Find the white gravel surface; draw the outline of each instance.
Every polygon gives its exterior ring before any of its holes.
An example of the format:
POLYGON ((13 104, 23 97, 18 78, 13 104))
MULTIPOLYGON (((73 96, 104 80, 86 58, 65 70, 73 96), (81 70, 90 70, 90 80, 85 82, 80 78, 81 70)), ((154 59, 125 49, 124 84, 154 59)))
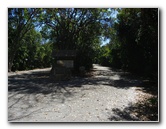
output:
MULTIPOLYGON (((118 72, 114 71, 107 67, 103 67, 98 65, 94 65, 94 76, 88 78, 74 77, 70 81, 56 82, 50 81, 48 73, 50 70, 50 68, 19 72, 15 73, 9 73, 8 76, 8 121, 13 122, 110 122, 110 118, 119 117, 119 120, 126 121, 125 116, 122 120, 116 113, 116 109, 122 110, 127 107, 139 100, 138 96, 142 96, 145 94, 140 90, 138 90, 141 83, 141 80, 125 78, 122 76, 122 72, 118 72)), ((135 116, 130 116, 131 120, 140 120, 135 116)))

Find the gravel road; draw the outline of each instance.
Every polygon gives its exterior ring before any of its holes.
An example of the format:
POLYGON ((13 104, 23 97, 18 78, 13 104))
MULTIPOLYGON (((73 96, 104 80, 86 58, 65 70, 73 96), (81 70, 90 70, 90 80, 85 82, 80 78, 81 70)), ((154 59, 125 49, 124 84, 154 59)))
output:
POLYGON ((39 69, 14 73, 8 73, 8 121, 11 122, 100 122, 123 121, 141 121, 136 115, 129 113, 123 113, 122 111, 131 105, 139 101, 141 97, 147 95, 142 91, 140 86, 142 81, 133 77, 127 76, 128 74, 123 72, 114 70, 110 68, 101 66, 95 64, 93 70, 93 76, 89 77, 74 77, 67 81, 56 82, 49 79, 49 74, 50 68, 44 69, 39 69))

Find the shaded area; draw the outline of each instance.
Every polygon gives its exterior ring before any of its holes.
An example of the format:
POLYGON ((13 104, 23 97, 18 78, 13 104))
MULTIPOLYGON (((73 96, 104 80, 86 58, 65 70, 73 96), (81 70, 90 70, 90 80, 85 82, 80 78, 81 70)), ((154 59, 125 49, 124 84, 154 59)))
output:
POLYGON ((152 97, 152 98, 142 101, 144 102, 135 103, 137 104, 132 104, 122 110, 117 108, 112 109, 114 115, 108 118, 109 120, 114 121, 158 121, 158 101, 156 97, 152 97))
POLYGON ((145 93, 149 93, 155 96, 158 96, 158 88, 159 88, 158 84, 158 80, 143 80, 143 82, 141 86, 142 86, 142 91, 147 92, 145 93))
MULTIPOLYGON (((122 86, 122 87, 126 85, 128 82, 137 82, 138 80, 133 79, 136 78, 140 78, 138 79, 142 81, 141 82, 138 89, 136 90, 143 92, 147 94, 147 93, 153 96, 149 98, 144 97, 142 101, 138 101, 138 102, 134 104, 130 104, 129 106, 124 108, 125 109, 116 108, 112 109, 112 111, 114 115, 108 118, 111 121, 158 121, 159 119, 158 113, 159 115, 158 106, 159 102, 158 101, 158 95, 159 97, 158 90, 159 86, 158 85, 158 79, 156 78, 152 80, 153 79, 150 79, 134 75, 133 77, 132 74, 128 73, 130 74, 123 75, 125 74, 121 75, 126 79, 132 81, 127 81, 127 82, 122 79, 117 81, 118 87, 122 86), (118 83, 120 82, 123 82, 119 84, 118 83), (123 85, 120 85, 121 84, 123 85)), ((115 80, 114 82, 116 82, 115 80)), ((129 83, 131 84, 133 83, 129 83)))
MULTIPOLYGON (((56 104, 64 104, 69 101, 78 99, 85 95, 84 89, 90 92, 95 90, 95 89, 99 90, 103 86, 114 87, 113 89, 117 88, 117 90, 125 89, 126 90, 132 87, 138 87, 135 89, 142 91, 146 93, 150 93, 155 96, 155 99, 151 98, 142 102, 138 102, 137 104, 133 104, 126 107, 124 109, 117 105, 114 109, 109 109, 111 114, 107 118, 111 121, 156 121, 158 118, 158 105, 157 97, 158 89, 156 83, 141 79, 131 75, 130 73, 126 73, 122 71, 117 71, 119 70, 114 71, 110 68, 105 70, 104 67, 100 69, 95 67, 92 72, 94 76, 83 77, 73 76, 70 80, 62 81, 56 81, 50 78, 50 71, 35 71, 19 74, 21 75, 10 75, 8 78, 8 87, 10 103, 8 109, 12 110, 12 108, 18 109, 17 105, 23 104, 23 107, 19 107, 19 111, 23 112, 25 114, 23 109, 27 109, 31 112, 35 111, 34 107, 35 103, 39 105, 43 103, 47 104, 59 102, 56 104), (151 86, 154 86, 155 93, 150 91, 152 91, 151 86)), ((11 112, 9 116, 9 120, 15 120, 18 118, 11 112)), ((119 91, 118 94, 122 94, 119 91)), ((19 114, 18 117, 19 119, 19 114)))
POLYGON ((18 75, 13 75, 8 77, 8 91, 10 92, 14 92, 24 94, 41 94, 45 95, 50 94, 59 94, 57 93, 63 94, 68 97, 73 96, 75 91, 74 90, 75 87, 80 87, 88 85, 99 86, 105 85, 117 88, 127 89, 133 87, 139 87, 138 91, 139 90, 140 90, 146 93, 153 93, 153 95, 157 95, 158 93, 158 88, 156 83, 150 84, 147 81, 146 83, 136 76, 131 75, 130 73, 126 73, 120 70, 109 68, 107 69, 109 70, 101 70, 95 67, 91 74, 94 76, 88 77, 83 77, 73 76, 70 80, 62 81, 54 81, 56 80, 50 78, 50 71, 33 71, 29 73, 26 73, 18 75))
POLYGON ((11 121, 18 120, 31 115, 34 113, 39 111, 40 110, 42 109, 38 109, 34 111, 33 111, 28 114, 26 114, 22 116, 15 118, 10 118, 10 116, 9 117, 10 119, 8 120, 11 121))
POLYGON ((103 85, 112 86, 118 88, 125 88, 125 89, 129 88, 133 86, 140 86, 141 82, 141 80, 137 80, 122 78, 120 77, 120 73, 121 75, 123 74, 121 71, 121 73, 109 71, 98 70, 95 76, 89 77, 88 78, 84 77, 76 77, 78 76, 73 77, 69 80, 65 81, 56 81, 52 79, 49 78, 50 72, 51 71, 43 71, 33 72, 26 74, 17 75, 9 76, 8 81, 8 86, 9 84, 8 90, 9 92, 13 92, 29 94, 36 94, 40 93, 44 94, 48 94, 60 91, 62 89, 66 90, 67 92, 67 88, 82 87, 80 86, 87 85, 91 85, 98 86, 103 85))

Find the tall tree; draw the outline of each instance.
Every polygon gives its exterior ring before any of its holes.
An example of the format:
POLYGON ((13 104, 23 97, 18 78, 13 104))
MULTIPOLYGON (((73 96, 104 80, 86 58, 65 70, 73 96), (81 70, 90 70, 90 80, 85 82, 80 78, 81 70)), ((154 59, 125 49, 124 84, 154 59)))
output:
POLYGON ((62 9, 45 9, 44 14, 45 12, 45 18, 44 18, 46 25, 50 27, 51 33, 51 37, 53 37, 54 43, 54 49, 64 50, 65 49, 73 49, 78 51, 77 55, 78 55, 76 60, 77 68, 81 65, 86 65, 88 69, 92 63, 93 57, 94 59, 95 47, 93 46, 98 46, 94 44, 99 44, 99 37, 101 36, 107 25, 105 24, 108 22, 109 18, 107 14, 110 12, 108 9, 104 9, 76 8, 64 8, 66 9, 60 8, 62 9))
POLYGON ((131 9, 120 9, 119 12, 118 16, 113 28, 114 28, 111 38, 112 38, 111 45, 111 49, 112 65, 116 66, 120 66, 120 67, 130 71, 144 74, 150 74, 158 71, 158 8, 142 9, 139 8, 135 9, 129 8, 131 9))
POLYGON ((21 46, 22 45, 22 41, 26 34, 32 29, 34 29, 34 27, 38 25, 37 21, 37 17, 39 17, 40 13, 40 9, 28 8, 9 8, 8 11, 8 71, 11 71, 12 66, 13 62, 14 59, 17 51, 21 46))
MULTIPOLYGON (((53 48, 57 50, 73 49, 77 51, 77 56, 76 63, 77 68, 80 66, 84 66, 89 69, 95 56, 98 51, 100 44, 100 36, 107 36, 109 32, 107 28, 110 28, 111 24, 110 23, 112 9, 104 9, 82 8, 75 8, 45 9, 47 8, 42 9, 28 8, 24 9, 20 8, 9 8, 8 13, 8 29, 9 27, 8 36, 9 41, 8 46, 8 69, 10 72, 13 62, 18 50, 22 51, 21 49, 26 47, 23 45, 26 40, 26 37, 31 37, 31 33, 27 33, 36 28, 42 34, 43 38, 42 42, 53 42, 53 48), (36 26, 41 25, 41 28, 36 26)), ((43 47, 47 47, 44 44, 43 47)))

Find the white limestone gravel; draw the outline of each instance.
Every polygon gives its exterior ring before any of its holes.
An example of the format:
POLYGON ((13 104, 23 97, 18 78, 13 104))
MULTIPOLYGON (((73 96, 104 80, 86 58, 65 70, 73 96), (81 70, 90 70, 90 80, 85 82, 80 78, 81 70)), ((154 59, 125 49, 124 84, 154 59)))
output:
MULTIPOLYGON (((8 92, 8 121, 13 122, 110 122, 110 117, 114 116, 114 109, 118 109, 122 110, 132 104, 138 102, 140 95, 144 95, 142 91, 137 89, 141 82, 140 80, 129 79, 121 77, 121 72, 117 72, 110 69, 110 68, 97 65, 94 65, 94 76, 87 78, 82 78, 76 77, 66 82, 51 82, 38 79, 37 82, 35 76, 30 76, 34 71, 39 72, 44 71, 42 70, 34 70, 23 72, 9 73, 8 92), (24 74, 24 77, 21 75, 24 74)), ((44 69, 45 73, 51 69, 44 69)))

